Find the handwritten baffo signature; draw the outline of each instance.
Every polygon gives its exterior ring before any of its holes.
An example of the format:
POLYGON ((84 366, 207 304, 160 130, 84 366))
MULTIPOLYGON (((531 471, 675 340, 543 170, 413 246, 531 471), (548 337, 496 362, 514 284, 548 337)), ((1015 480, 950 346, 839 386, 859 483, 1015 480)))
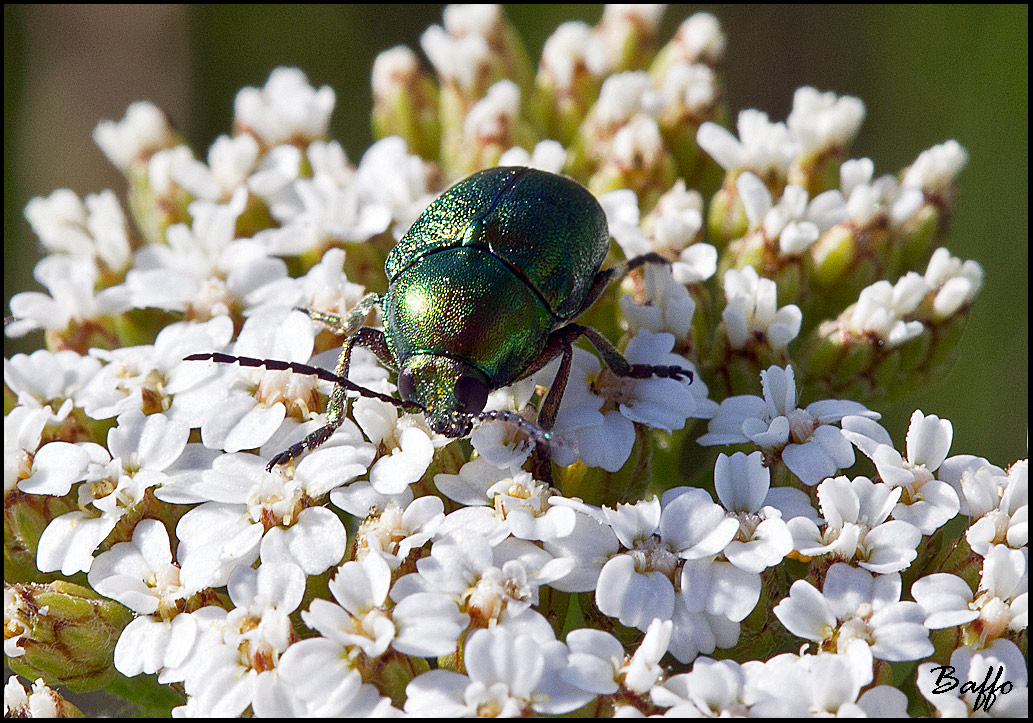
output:
POLYGON ((997 699, 998 694, 1005 695, 1014 689, 1013 683, 1007 680, 1000 682, 1006 667, 1002 665, 998 666, 995 675, 993 666, 988 667, 986 675, 982 682, 978 684, 975 680, 961 681, 955 676, 956 669, 948 664, 931 668, 930 673, 936 674, 935 686, 931 692, 935 695, 951 692, 961 686, 959 693, 963 695, 974 692, 976 696, 973 706, 974 711, 988 712, 997 699))

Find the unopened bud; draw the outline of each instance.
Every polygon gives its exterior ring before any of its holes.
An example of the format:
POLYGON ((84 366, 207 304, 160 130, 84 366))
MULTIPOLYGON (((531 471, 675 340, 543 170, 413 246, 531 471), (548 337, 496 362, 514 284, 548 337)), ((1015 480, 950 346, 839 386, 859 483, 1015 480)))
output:
POLYGON ((8 663, 15 672, 33 679, 41 676, 50 683, 64 685, 75 691, 93 690, 104 686, 114 673, 113 660, 114 648, 123 629, 132 619, 132 613, 120 604, 102 597, 88 588, 63 581, 46 584, 18 584, 5 586, 4 605, 5 652, 8 663))
POLYGON ((374 133, 377 138, 398 135, 405 139, 410 149, 415 153, 427 159, 437 159, 439 150, 440 128, 438 120, 438 91, 432 79, 420 65, 417 56, 406 46, 398 46, 379 54, 375 61, 372 74, 372 84, 374 103, 372 118, 374 133))

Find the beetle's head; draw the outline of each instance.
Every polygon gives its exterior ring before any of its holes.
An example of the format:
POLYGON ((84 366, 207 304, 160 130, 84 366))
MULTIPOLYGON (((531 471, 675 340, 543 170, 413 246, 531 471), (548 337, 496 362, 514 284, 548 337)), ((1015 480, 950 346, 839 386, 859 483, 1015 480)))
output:
POLYGON ((428 423, 432 430, 447 437, 453 438, 466 436, 472 428, 473 415, 482 412, 491 388, 486 376, 471 365, 449 357, 427 354, 411 356, 402 367, 398 375, 398 389, 402 400, 414 402, 422 406, 428 423))

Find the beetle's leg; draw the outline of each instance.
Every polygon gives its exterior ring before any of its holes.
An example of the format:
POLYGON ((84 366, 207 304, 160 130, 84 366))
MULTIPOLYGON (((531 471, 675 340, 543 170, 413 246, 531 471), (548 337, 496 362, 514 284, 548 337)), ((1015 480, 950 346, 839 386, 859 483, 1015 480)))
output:
MULTIPOLYGON (((338 381, 331 393, 327 409, 327 421, 325 425, 314 431, 299 442, 271 458, 266 469, 270 470, 275 466, 285 464, 296 458, 307 450, 313 450, 325 442, 344 421, 346 413, 346 386, 338 381)), ((334 373, 339 379, 347 379, 352 351, 355 345, 363 346, 370 349, 383 361, 392 366, 394 365, 385 337, 382 331, 368 327, 361 327, 346 341, 334 373)), ((402 406, 402 401, 391 399, 392 403, 402 406)))
POLYGON ((654 252, 649 252, 634 257, 628 260, 621 265, 617 267, 620 271, 620 278, 622 278, 632 271, 648 263, 653 263, 661 265, 670 266, 672 261, 654 252))
POLYGON ((546 345, 539 357, 530 365, 528 375, 547 365, 558 353, 562 355, 559 368, 539 411, 538 418, 538 425, 548 431, 554 424, 559 405, 568 380, 573 354, 572 347, 573 343, 581 333, 581 329, 586 328, 571 324, 554 331, 550 336, 546 345))
POLYGON ((336 333, 350 338, 363 326, 368 315, 372 308, 380 303, 381 298, 378 294, 372 293, 364 296, 344 318, 337 314, 322 312, 305 308, 295 307, 300 311, 304 312, 314 320, 322 323, 336 333))
POLYGON ((633 364, 627 361, 624 357, 607 338, 594 328, 575 324, 569 324, 578 329, 592 344, 598 352, 609 369, 618 376, 636 378, 644 378, 655 377, 693 380, 693 373, 685 368, 675 365, 663 365, 633 364))
POLYGON ((670 265, 670 261, 655 252, 650 252, 635 257, 623 263, 600 271, 595 277, 591 286, 586 294, 585 301, 576 316, 588 310, 598 299, 612 281, 621 279, 635 269, 647 263, 670 265))
MULTIPOLYGON (((339 377, 347 380, 352 350, 355 345, 366 346, 393 367, 393 362, 382 333, 363 325, 371 309, 381 301, 378 294, 367 294, 343 319, 340 315, 301 308, 297 309, 336 332, 347 336, 347 340, 343 347, 334 372, 339 377)), ((280 453, 271 459, 267 468, 286 463, 299 456, 306 450, 314 449, 327 440, 342 423, 346 414, 347 399, 345 386, 337 383, 331 391, 327 409, 327 424, 311 433, 303 440, 280 453)))
POLYGON ((602 294, 608 286, 611 281, 622 269, 618 266, 614 266, 599 272, 594 279, 592 285, 589 289, 586 295, 585 300, 581 308, 575 316, 579 315, 590 308, 602 294))

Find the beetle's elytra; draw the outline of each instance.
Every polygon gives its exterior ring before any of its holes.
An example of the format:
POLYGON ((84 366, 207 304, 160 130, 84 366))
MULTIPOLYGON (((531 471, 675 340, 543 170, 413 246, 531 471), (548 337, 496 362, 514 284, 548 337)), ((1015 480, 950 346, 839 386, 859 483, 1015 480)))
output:
MULTIPOLYGON (((385 267, 389 285, 384 296, 367 295, 346 318, 309 311, 311 317, 348 336, 334 375, 319 374, 338 381, 328 405, 327 425, 271 460, 268 467, 285 463, 324 442, 343 421, 346 389, 384 398, 346 381, 352 348, 357 344, 370 348, 384 363, 398 371, 399 407, 423 410, 431 429, 450 437, 466 436, 477 419, 515 415, 481 414, 489 392, 535 373, 558 355, 562 355, 558 374, 539 411, 539 427, 551 429, 569 373, 573 342, 584 334, 614 373, 622 376, 691 378, 691 373, 679 367, 632 365, 598 332, 573 321, 597 299, 616 272, 659 258, 652 255, 631 260, 625 267, 600 270, 610 244, 604 211, 591 193, 568 177, 523 167, 497 167, 478 172, 449 188, 427 208, 389 254, 385 267), (383 308, 384 331, 360 326, 377 303, 383 308)), ((201 353, 190 358, 270 366, 267 361, 201 353)), ((286 368, 318 373, 305 365, 289 364, 286 368)))

